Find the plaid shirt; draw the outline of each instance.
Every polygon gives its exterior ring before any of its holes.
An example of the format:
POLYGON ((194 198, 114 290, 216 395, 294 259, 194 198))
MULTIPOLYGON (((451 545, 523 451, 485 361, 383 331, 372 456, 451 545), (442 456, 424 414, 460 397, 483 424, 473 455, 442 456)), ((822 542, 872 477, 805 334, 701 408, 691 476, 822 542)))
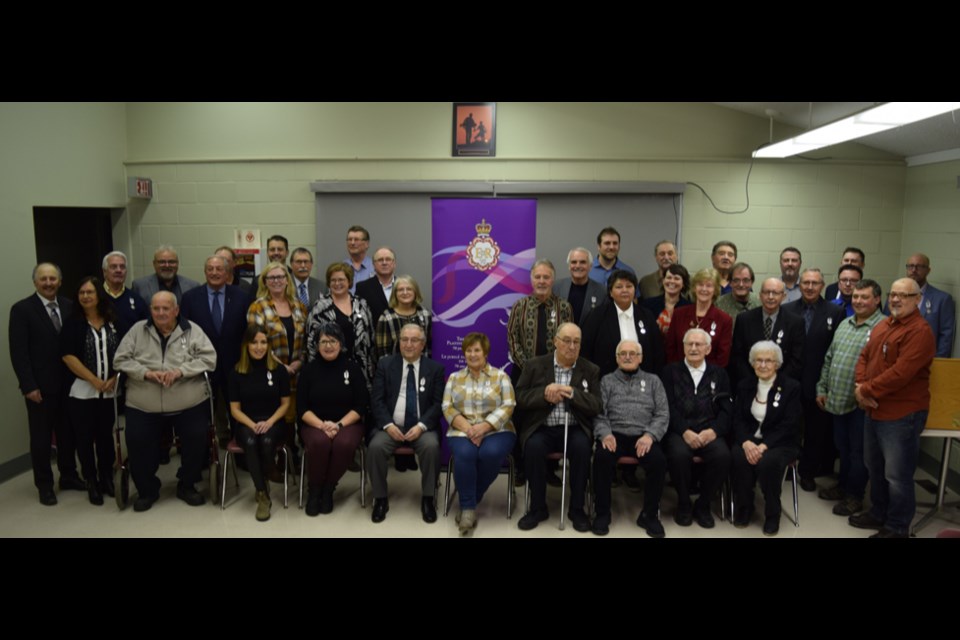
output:
MULTIPOLYGON (((566 409, 567 402, 560 402, 554 406, 545 423, 550 426, 562 426, 564 423, 564 418, 568 412, 566 409)), ((576 363, 571 367, 567 369, 560 366, 556 359, 556 355, 554 353, 554 363, 555 383, 569 386, 576 363)))
MULTIPOLYGON (((295 330, 294 344, 292 350, 289 345, 285 328, 273 302, 268 296, 256 300, 250 305, 247 315, 247 322, 264 328, 270 348, 274 356, 281 363, 289 365, 291 361, 302 360, 306 323, 306 307, 297 300, 289 301, 295 330)), ((291 387, 295 387, 295 381, 291 378, 291 387)))
MULTIPOLYGON (((450 375, 444 390, 442 408, 446 421, 451 424, 457 415, 461 415, 473 425, 485 421, 492 425, 496 431, 506 431, 515 432, 511 419, 516 403, 514 391, 508 375, 488 363, 476 380, 466 368, 450 375)), ((451 426, 446 433, 447 437, 466 437, 466 433, 455 429, 451 426)))
POLYGON ((383 357, 397 353, 401 329, 406 324, 413 323, 422 327, 426 335, 426 344, 423 355, 430 359, 431 349, 431 332, 432 316, 431 312, 418 306, 416 312, 410 316, 403 316, 399 314, 392 308, 383 312, 376 327, 375 339, 374 362, 378 361, 383 357))
POLYGON ((826 353, 823 366, 816 390, 817 396, 827 396, 826 411, 835 415, 842 415, 850 412, 857 408, 854 392, 855 384, 855 370, 861 351, 866 344, 873 328, 886 317, 878 310, 858 327, 855 316, 844 319, 837 328, 832 342, 826 353))

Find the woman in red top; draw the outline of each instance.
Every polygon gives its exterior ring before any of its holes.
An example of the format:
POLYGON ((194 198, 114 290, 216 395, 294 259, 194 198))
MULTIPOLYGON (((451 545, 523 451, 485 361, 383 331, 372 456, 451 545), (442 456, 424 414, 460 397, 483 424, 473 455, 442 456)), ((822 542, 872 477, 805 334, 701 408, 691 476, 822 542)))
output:
POLYGON ((710 333, 712 348, 705 361, 718 366, 726 367, 728 363, 732 339, 733 322, 729 315, 713 306, 720 294, 721 288, 718 272, 710 267, 698 271, 691 280, 695 304, 675 308, 666 340, 667 363, 684 359, 683 337, 687 330, 696 327, 710 333))

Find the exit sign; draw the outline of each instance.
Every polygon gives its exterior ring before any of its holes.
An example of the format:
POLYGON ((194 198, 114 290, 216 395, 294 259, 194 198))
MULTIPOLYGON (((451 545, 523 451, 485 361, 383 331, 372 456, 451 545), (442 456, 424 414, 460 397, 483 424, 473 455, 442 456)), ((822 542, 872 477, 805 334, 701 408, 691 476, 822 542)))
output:
POLYGON ((147 199, 152 199, 153 191, 152 180, 148 178, 138 177, 128 177, 128 197, 132 198, 147 199))

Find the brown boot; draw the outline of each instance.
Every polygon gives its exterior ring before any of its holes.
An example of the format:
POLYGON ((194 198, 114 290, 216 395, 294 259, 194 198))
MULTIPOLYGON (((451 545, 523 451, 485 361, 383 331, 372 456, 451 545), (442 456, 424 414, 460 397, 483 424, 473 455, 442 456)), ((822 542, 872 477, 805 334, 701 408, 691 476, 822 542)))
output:
POLYGON ((265 491, 258 491, 256 495, 257 508, 256 513, 256 519, 261 522, 269 520, 270 516, 270 511, 272 504, 269 497, 265 491))

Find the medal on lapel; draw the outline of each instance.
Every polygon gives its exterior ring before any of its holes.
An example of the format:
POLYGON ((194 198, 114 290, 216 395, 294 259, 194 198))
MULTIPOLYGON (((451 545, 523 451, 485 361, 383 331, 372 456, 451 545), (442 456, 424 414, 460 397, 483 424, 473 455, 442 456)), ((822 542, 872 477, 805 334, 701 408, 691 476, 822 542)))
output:
POLYGON ((776 342, 779 346, 780 345, 784 334, 784 332, 781 328, 777 335, 776 342))
POLYGON ((646 382, 645 380, 641 380, 640 382, 641 386, 641 393, 645 393, 646 389, 646 382))
POLYGON ((583 381, 582 379, 582 384, 584 391, 584 392, 588 392, 588 383, 586 379, 584 379, 583 381))
POLYGON ((710 332, 711 337, 714 337, 716 334, 716 326, 717 328, 716 322, 712 322, 709 334, 710 332))
POLYGON ((419 388, 420 393, 422 393, 425 391, 426 383, 425 377, 421 377, 420 379, 419 388))
POLYGON ((639 329, 641 334, 646 334, 646 331, 645 326, 642 320, 638 322, 639 329))
POLYGON ((832 330, 832 326, 833 322, 832 318, 828 317, 827 320, 827 326, 828 332, 832 330))
POLYGON ((344 371, 344 382, 345 386, 350 384, 350 379, 349 381, 350 376, 349 371, 344 371))
POLYGON ((268 370, 266 374, 267 382, 268 386, 273 386, 273 379, 272 372, 268 370))
POLYGON ((776 408, 777 407, 779 406, 779 401, 781 397, 781 387, 778 387, 774 399, 772 406, 776 408))

